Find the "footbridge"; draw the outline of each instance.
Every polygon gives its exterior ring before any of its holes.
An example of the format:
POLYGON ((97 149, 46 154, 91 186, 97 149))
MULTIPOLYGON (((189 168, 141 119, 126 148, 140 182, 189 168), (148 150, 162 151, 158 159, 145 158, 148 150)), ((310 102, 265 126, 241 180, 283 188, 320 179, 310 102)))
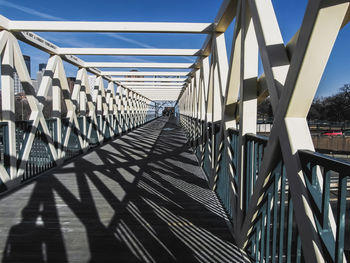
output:
POLYGON ((350 17, 349 1, 308 0, 301 26, 287 44, 283 40, 272 2, 256 0, 224 0, 214 22, 204 23, 33 21, 9 20, 4 13, 0 18, 1 77, 0 168, 0 256, 3 262, 346 262, 350 259, 349 188, 350 164, 315 152, 306 118, 338 34, 346 26, 350 17), (201 49, 127 48, 72 48, 60 47, 41 36, 41 32, 68 32, 156 34, 202 34, 207 36, 201 49), (19 42, 50 54, 40 85, 36 89, 28 71, 19 42), (195 63, 153 62, 119 62, 86 60, 90 57, 129 56, 196 57, 195 63), (268 138, 257 134, 257 108, 266 98, 270 98, 274 119, 268 138), (27 121, 16 118, 15 74, 20 80, 30 112, 27 121), (176 114, 159 116, 159 101, 174 101, 176 114), (78 68, 73 86, 67 82, 65 62, 78 68), (232 22, 234 26, 231 49, 226 48, 225 35, 232 22), (264 73, 258 73, 260 59, 264 73))

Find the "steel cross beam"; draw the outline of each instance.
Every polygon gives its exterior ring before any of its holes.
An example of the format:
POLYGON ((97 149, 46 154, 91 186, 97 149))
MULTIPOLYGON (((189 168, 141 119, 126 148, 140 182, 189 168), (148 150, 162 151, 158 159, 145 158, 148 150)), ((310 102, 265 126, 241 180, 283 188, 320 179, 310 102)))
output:
POLYGON ((158 77, 161 76, 174 76, 172 77, 188 76, 189 74, 189 72, 164 72, 158 71, 158 72, 138 71, 103 71, 102 70, 101 75, 108 76, 132 76, 130 77, 141 76, 141 77, 150 76, 158 77))
MULTIPOLYGON (((304 172, 298 152, 304 149, 314 150, 306 119, 311 103, 339 30, 349 21, 349 1, 326 4, 322 1, 309 1, 302 26, 287 46, 283 42, 271 1, 264 2, 253 0, 247 1, 224 1, 222 16, 227 18, 217 21, 225 32, 225 20, 230 21, 234 13, 228 14, 226 8, 237 11, 230 63, 228 68, 222 34, 215 33, 208 37, 208 45, 201 50, 208 50, 211 56, 210 68, 204 65, 205 57, 200 58, 197 62, 200 68, 198 82, 198 70, 192 70, 190 85, 180 93, 177 103, 181 113, 180 120, 196 150, 198 135, 196 128, 202 119, 206 122, 201 126, 208 141, 205 151, 199 146, 200 154, 206 154, 206 163, 210 164, 208 176, 216 189, 218 180, 227 180, 218 192, 227 191, 232 195, 222 197, 227 209, 232 209, 234 230, 239 246, 243 248, 250 246, 251 252, 256 254, 256 261, 275 260, 276 255, 271 255, 270 237, 276 234, 276 230, 271 230, 271 214, 278 201, 273 205, 268 188, 272 184, 274 168, 278 160, 282 160, 288 181, 292 219, 296 221, 304 260, 315 262, 333 261, 342 263, 345 259, 340 239, 342 221, 337 227, 330 204, 323 219, 329 227, 330 235, 325 239, 315 216, 319 211, 315 207, 315 199, 307 188, 304 172), (275 119, 272 130, 260 164, 248 163, 245 158, 254 160, 258 153, 248 149, 247 139, 246 134, 256 132, 256 108, 258 100, 264 98, 270 93, 275 119), (220 166, 225 150, 229 160, 223 164, 229 166, 229 178, 225 179, 226 175, 220 172, 220 166), (232 141, 228 136, 227 128, 237 128, 235 121, 239 121, 238 141, 232 141), (265 72, 263 76, 257 79, 258 57, 258 47, 265 72), (248 195, 248 181, 257 175, 257 179, 251 185, 252 196, 248 195), (221 129, 219 133, 213 129, 215 122, 219 123, 221 129), (207 136, 207 122, 211 122, 211 135, 207 136), (341 249, 332 252, 332 245, 341 249), (232 143, 238 146, 233 153, 232 143), (238 165, 232 165, 236 160, 238 165), (259 247, 259 242, 265 247, 259 247), (207 107, 203 113, 203 106, 207 107)), ((280 261, 285 256, 290 258, 290 251, 285 255, 283 250, 284 242, 282 233, 279 255, 280 261)), ((321 186, 324 179, 317 167, 315 176, 321 186)), ((277 181, 276 192, 280 191, 281 183, 277 181)), ((273 254, 277 252, 275 244, 273 254)))
POLYGON ((195 63, 147 63, 127 62, 85 62, 84 65, 85 67, 92 68, 96 67, 101 68, 156 68, 175 69, 187 69, 195 67, 195 63))
MULTIPOLYGON (((233 212, 233 229, 238 245, 242 248, 248 247, 254 234, 263 241, 268 240, 265 247, 250 247, 256 250, 256 261, 273 260, 269 240, 271 223, 268 218, 276 202, 270 195, 266 205, 267 188, 271 183, 276 162, 281 160, 285 169, 290 200, 293 204, 292 214, 296 223, 305 260, 319 262, 327 260, 327 252, 333 249, 324 246, 324 238, 314 214, 313 195, 308 191, 299 154, 300 150, 314 150, 306 120, 307 114, 338 32, 350 19, 349 1, 328 2, 320 0, 309 1, 301 28, 286 46, 283 41, 271 0, 224 0, 213 23, 151 23, 31 21, 12 21, 0 15, 0 48, 2 56, 3 117, 8 126, 10 166, 7 170, 0 164, 0 177, 7 186, 18 182, 20 176, 24 173, 37 130, 41 127, 46 138, 49 153, 57 164, 68 152, 68 145, 75 128, 78 143, 82 150, 88 149, 93 129, 100 144, 107 133, 132 128, 138 123, 144 123, 151 100, 177 99, 177 105, 181 113, 180 122, 186 129, 195 149, 201 155, 200 164, 207 157, 210 184, 215 190, 221 187, 223 175, 228 177, 224 183, 228 194, 223 201, 232 203, 232 207, 228 206, 228 212, 233 212), (208 35, 201 49, 152 49, 88 48, 61 48, 29 31, 72 32, 195 33, 208 35), (258 168, 245 161, 257 153, 247 148, 247 134, 256 134, 257 104, 269 94, 274 114, 274 124, 260 164, 258 168), (28 133, 17 157, 14 113, 13 74, 14 68, 19 73, 32 112, 30 118, 32 122, 31 132, 28 133), (47 69, 37 94, 33 94, 33 85, 27 72, 17 39, 21 40, 50 54, 47 69), (150 63, 86 62, 73 55, 178 56, 197 56, 195 63, 150 63), (64 136, 53 140, 43 115, 43 105, 51 85, 53 90, 53 108, 57 121, 54 130, 57 134, 62 134, 61 96, 67 109, 68 125, 64 136), (101 71, 96 68, 139 68, 186 69, 192 72, 150 72, 101 71), (62 60, 68 61, 79 68, 72 96, 69 90, 62 60), (224 31, 236 17, 231 55, 228 62, 224 31), (97 76, 94 91, 90 95, 88 72, 97 76), (258 62, 259 54, 265 73, 258 79, 258 62), (235 142, 231 141, 228 128, 236 128, 237 137, 235 142), (249 176, 257 179, 247 191, 249 176), (186 78, 160 78, 160 76, 183 76, 186 78), (260 214, 265 204, 268 215, 260 214), (82 125, 77 120, 78 113, 82 116, 82 125), (220 172, 228 167, 228 176, 220 172), (256 226, 259 215, 262 219, 260 225, 256 226), (232 153, 232 142, 238 147, 232 153), (109 82, 105 90, 103 79, 109 82), (266 235, 261 231, 266 228, 266 235), (17 166, 16 157, 20 160, 17 166)), ((329 211, 322 219, 330 226, 328 239, 337 248, 342 245, 337 241, 339 230, 330 206, 329 211)), ((341 249, 331 259, 340 263, 345 258, 341 249)), ((323 180, 318 169, 315 178, 322 184, 323 180)), ((283 187, 277 181, 276 193, 283 187)))
POLYGON ((112 80, 117 81, 138 82, 183 82, 187 80, 186 78, 155 78, 157 77, 152 78, 136 77, 132 76, 134 77, 118 78, 112 78, 112 80))
MULTIPOLYGON (((202 51, 199 49, 118 49, 93 48, 60 48, 45 40, 30 31, 73 32, 143 32, 202 33, 211 33, 213 28, 213 23, 131 23, 109 22, 86 22, 26 21, 12 21, 0 15, 0 28, 16 32, 16 36, 20 39, 28 43, 33 44, 39 48, 51 54, 58 55, 69 62, 80 67, 85 67, 91 72, 99 76, 102 76, 111 82, 111 76, 105 73, 103 74, 95 67, 128 67, 161 68, 193 68, 197 65, 186 63, 150 63, 146 64, 124 63, 96 63, 95 65, 87 63, 72 55, 128 55, 165 56, 202 56, 202 51)), ((119 85, 124 85, 117 80, 113 80, 119 85)))
POLYGON ((125 48, 59 48, 57 52, 60 55, 101 55, 124 56, 201 56, 201 49, 156 49, 148 48, 144 49, 140 48, 135 48, 131 49, 125 48))
MULTIPOLYGON (((39 48, 39 49, 52 55, 59 55, 59 50, 60 48, 52 43, 32 32, 15 32, 14 35, 16 38, 35 47, 39 48)), ((88 63, 77 57, 73 55, 60 55, 62 59, 80 68, 86 68, 88 72, 89 72, 97 76, 101 76, 105 79, 109 81, 111 81, 111 77, 106 75, 101 75, 101 71, 95 67, 93 66, 89 66, 88 63)), ((1 22, 3 19, 1 20, 4 17, 0 17, 1 22)))
POLYGON ((0 15, 0 25, 1 27, 10 31, 23 31, 46 32, 112 32, 135 33, 195 33, 204 34, 211 33, 213 28, 213 23, 182 23, 160 22, 105 22, 79 21, 18 21, 10 20, 0 15))
POLYGON ((150 89, 155 90, 157 90, 161 92, 167 90, 180 90, 184 89, 184 87, 176 86, 163 86, 165 87, 157 86, 134 86, 130 88, 130 89, 134 90, 139 90, 137 89, 144 90, 150 89))
POLYGON ((155 82, 157 81, 151 82, 124 82, 126 81, 120 83, 123 85, 128 86, 165 86, 184 86, 185 84, 186 83, 176 82, 169 83, 167 82, 155 82))

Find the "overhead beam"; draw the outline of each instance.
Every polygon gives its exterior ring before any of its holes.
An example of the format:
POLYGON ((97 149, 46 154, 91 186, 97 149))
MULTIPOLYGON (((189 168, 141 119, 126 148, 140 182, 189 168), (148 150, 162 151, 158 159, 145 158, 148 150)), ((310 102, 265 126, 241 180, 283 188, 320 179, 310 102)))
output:
POLYGON ((155 95, 151 97, 152 102, 153 101, 158 100, 176 100, 177 95, 175 94, 165 94, 163 95, 155 95))
POLYGON ((127 87, 130 86, 159 86, 157 85, 164 86, 184 86, 185 83, 179 83, 175 82, 173 83, 155 82, 121 82, 121 84, 127 87))
POLYGON ((169 69, 173 68, 176 69, 185 68, 185 69, 194 67, 196 65, 193 63, 138 63, 128 62, 130 63, 124 62, 85 62, 85 67, 89 67, 108 68, 165 68, 169 69))
POLYGON ((103 71, 102 70, 101 75, 114 76, 186 76, 190 73, 188 72, 149 72, 131 71, 103 71))
POLYGON ((7 18, 1 15, 0 16, 0 29, 4 29, 8 30, 9 26, 10 26, 9 23, 10 25, 10 20, 7 18))
POLYGON ((201 49, 162 49, 140 48, 135 48, 131 49, 125 48, 59 48, 58 53, 60 55, 99 55, 132 56, 201 56, 201 49))
POLYGON ((154 95, 150 94, 152 95, 148 95, 152 101, 166 99, 172 100, 176 100, 176 99, 178 95, 179 94, 152 94, 154 95))
POLYGON ((149 97, 150 97, 151 100, 155 100, 159 98, 170 98, 168 97, 174 98, 176 99, 178 95, 179 94, 154 94, 148 95, 150 94, 144 94, 147 95, 149 97))
POLYGON ((134 77, 129 77, 124 78, 112 78, 113 81, 120 81, 137 82, 183 82, 187 80, 186 78, 152 78, 134 77))
POLYGON ((175 93, 180 91, 183 89, 181 88, 173 88, 167 89, 165 88, 160 90, 159 88, 135 88, 131 90, 143 92, 144 91, 149 92, 153 92, 155 91, 160 92, 158 91, 163 92, 175 92, 175 93))
POLYGON ((166 91, 164 90, 160 92, 158 90, 157 92, 154 90, 139 90, 136 92, 142 93, 140 94, 155 95, 160 95, 167 94, 171 95, 175 94, 179 94, 181 90, 175 90, 171 91, 171 90, 166 91))
POLYGON ((215 19, 215 31, 218 32, 225 32, 233 20, 234 16, 235 17, 237 5, 237 0, 224 0, 215 19))
POLYGON ((172 95, 181 93, 180 92, 180 90, 171 91, 163 92, 158 93, 158 92, 155 94, 155 92, 154 94, 155 90, 134 90, 137 92, 142 94, 143 93, 148 95, 157 95, 162 94, 167 94, 172 95))
MULTIPOLYGON (((224 0, 220 7, 219 11, 215 19, 213 32, 221 32, 221 33, 225 32, 228 27, 233 20, 236 14, 237 2, 237 0, 224 0)), ((201 49, 202 51, 202 56, 197 58, 197 59, 190 74, 193 75, 195 70, 198 66, 203 58, 209 56, 211 51, 212 34, 208 34, 205 40, 201 49)))
MULTIPOLYGON (((235 17, 237 5, 237 0, 224 0, 215 19, 215 28, 212 32, 225 32, 228 27, 233 20, 234 16, 235 17)), ((211 41, 212 35, 208 35, 202 47, 202 55, 205 56, 209 56, 211 49, 211 41)), ((199 62, 199 57, 197 62, 199 62)))
POLYGON ((178 88, 182 86, 165 86, 161 85, 145 86, 128 86, 128 85, 125 87, 132 89, 145 87, 146 88, 157 88, 159 90, 163 88, 178 88))
POLYGON ((170 92, 166 93, 159 93, 155 94, 154 92, 144 92, 140 91, 141 95, 143 93, 145 96, 150 97, 168 96, 174 96, 179 94, 179 92, 169 93, 170 92))
POLYGON ((160 92, 164 91, 181 90, 184 88, 182 87, 175 87, 167 86, 169 87, 164 87, 161 89, 160 90, 158 86, 153 86, 143 87, 137 86, 139 87, 130 88, 133 90, 147 90, 162 91, 160 92))
POLYGON ((204 34, 211 33, 213 28, 213 23, 187 23, 153 22, 113 22, 67 21, 11 21, 6 25, 8 30, 15 31, 53 32, 112 32, 135 33, 199 33, 204 34))
MULTIPOLYGON (((14 34, 17 39, 22 41, 43 51, 51 55, 58 55, 59 47, 50 42, 43 38, 32 32, 16 32, 14 34)), ((101 71, 95 67, 91 66, 90 67, 86 66, 86 62, 79 58, 73 55, 61 55, 61 58, 65 61, 71 64, 80 68, 85 67, 87 71, 97 76, 101 76, 108 81, 112 81, 111 77, 107 75, 101 75, 101 71)), ((0 15, 0 29, 4 25, 6 25, 6 19, 4 20, 0 15)))
POLYGON ((155 98, 153 97, 165 96, 175 96, 179 94, 179 91, 172 93, 166 92, 168 93, 159 93, 155 94, 154 91, 147 92, 143 91, 140 91, 140 93, 145 95, 146 96, 150 98, 151 97, 155 98))
POLYGON ((174 96, 166 96, 152 97, 152 101, 161 101, 165 100, 170 101, 175 101, 177 100, 177 96, 173 95, 174 96))

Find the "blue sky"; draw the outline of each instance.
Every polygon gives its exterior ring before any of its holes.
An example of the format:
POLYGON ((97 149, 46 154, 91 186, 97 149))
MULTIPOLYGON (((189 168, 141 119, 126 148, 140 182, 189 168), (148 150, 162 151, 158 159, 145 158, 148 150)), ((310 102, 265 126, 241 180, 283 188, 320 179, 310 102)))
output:
MULTIPOLYGON (((222 1, 208 0, 184 0, 168 1, 164 0, 94 1, 73 1, 63 0, 59 1, 25 0, 0 0, 0 14, 14 20, 62 20, 85 21, 118 21, 181 22, 212 22, 218 11, 222 1)), ((142 47, 167 48, 201 48, 206 35, 182 34, 130 34, 102 33, 98 34, 86 33, 40 33, 38 34, 61 47, 122 47, 138 48, 142 47)), ((349 45, 350 39, 350 29, 348 24, 340 33, 337 40, 319 87, 317 96, 325 96, 336 93, 343 84, 350 83, 350 67, 348 63, 350 59, 349 45)), ((284 41, 288 42, 300 26, 304 15, 306 0, 283 1, 273 0, 274 5, 284 41)), ((110 57, 102 59, 106 61, 135 62, 188 62, 196 60, 191 57, 110 57)), ((32 62, 32 77, 33 79, 40 63, 46 63, 49 55, 25 44, 21 44, 23 54, 30 55, 32 62)), ((231 46, 233 30, 232 24, 226 32, 227 48, 231 46)), ((68 76, 74 76, 76 71, 75 67, 65 63, 66 72, 68 76)), ((87 61, 103 61, 100 56, 80 56, 87 61)))

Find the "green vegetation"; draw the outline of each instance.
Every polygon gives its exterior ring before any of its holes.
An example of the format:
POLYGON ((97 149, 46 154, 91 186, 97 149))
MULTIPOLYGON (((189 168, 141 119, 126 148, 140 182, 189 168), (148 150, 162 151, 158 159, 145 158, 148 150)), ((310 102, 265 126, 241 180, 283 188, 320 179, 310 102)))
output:
POLYGON ((340 88, 338 93, 327 97, 321 97, 315 98, 313 102, 310 110, 308 116, 308 120, 321 120, 335 122, 344 122, 350 120, 350 84, 346 84, 340 88))

